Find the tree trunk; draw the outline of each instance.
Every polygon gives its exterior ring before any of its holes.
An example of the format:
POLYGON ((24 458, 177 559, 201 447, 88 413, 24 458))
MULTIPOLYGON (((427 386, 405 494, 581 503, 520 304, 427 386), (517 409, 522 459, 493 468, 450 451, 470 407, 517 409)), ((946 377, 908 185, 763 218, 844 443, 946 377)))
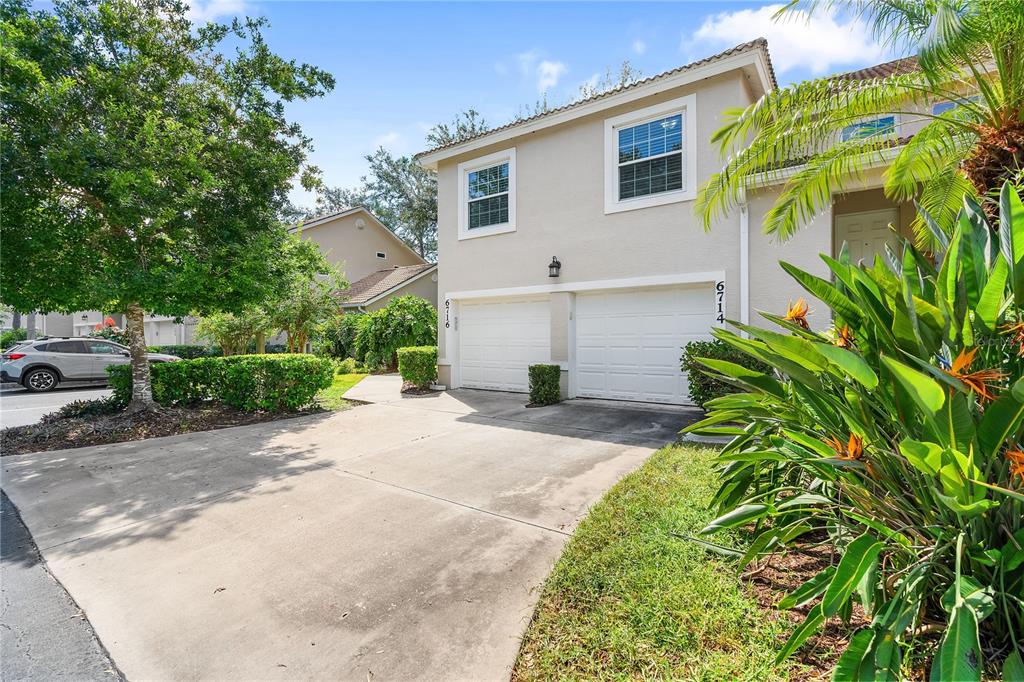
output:
POLYGON ((14 311, 12 315, 12 329, 20 329, 22 322, 22 317, 20 312, 14 311))
POLYGON ((155 404, 152 393, 150 366, 147 357, 144 332, 144 312, 138 304, 132 303, 126 308, 126 331, 128 332, 132 381, 132 394, 130 402, 127 408, 129 412, 135 412, 155 409, 155 404))
POLYGON ((261 331, 256 334, 256 339, 255 343, 256 347, 256 354, 266 354, 266 333, 261 331))
POLYGON ((27 315, 27 332, 26 339, 32 340, 37 337, 36 320, 36 313, 32 312, 27 315))

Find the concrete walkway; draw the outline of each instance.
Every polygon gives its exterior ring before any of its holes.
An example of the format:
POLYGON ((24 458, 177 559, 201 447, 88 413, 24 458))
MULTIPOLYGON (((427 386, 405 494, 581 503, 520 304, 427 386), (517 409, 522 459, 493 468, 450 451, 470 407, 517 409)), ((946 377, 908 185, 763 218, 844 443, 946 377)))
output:
POLYGON ((99 637, 128 679, 192 679, 500 680, 508 676, 542 582, 575 524, 599 495, 695 416, 692 412, 607 405, 585 401, 527 410, 520 395, 463 390, 414 398, 399 397, 397 377, 369 377, 349 393, 352 398, 377 401, 346 412, 139 442, 3 458, 3 486, 19 509, 51 569, 89 617, 99 637))

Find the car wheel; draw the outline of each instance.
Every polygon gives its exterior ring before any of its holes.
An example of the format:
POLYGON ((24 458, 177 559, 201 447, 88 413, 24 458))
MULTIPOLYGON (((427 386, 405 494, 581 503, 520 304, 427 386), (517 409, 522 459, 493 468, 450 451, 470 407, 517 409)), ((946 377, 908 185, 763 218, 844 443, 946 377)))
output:
POLYGON ((38 368, 30 371, 26 376, 23 383, 26 389, 32 392, 45 392, 53 389, 59 384, 59 378, 56 372, 50 369, 44 368, 38 368))

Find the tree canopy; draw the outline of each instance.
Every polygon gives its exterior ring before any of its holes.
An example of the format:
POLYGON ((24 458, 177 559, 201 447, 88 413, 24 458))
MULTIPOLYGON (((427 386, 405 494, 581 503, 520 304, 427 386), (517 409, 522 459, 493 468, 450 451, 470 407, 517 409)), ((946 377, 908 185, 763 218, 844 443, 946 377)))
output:
MULTIPOLYGON (((34 10, 27 0, 0 0, 0 191, 2 195, 0 277, 3 301, 21 310, 70 311, 89 309, 124 311, 140 336, 132 366, 147 372, 141 328, 143 312, 177 316, 243 309, 287 289, 291 265, 282 247, 288 234, 278 219, 295 176, 311 189, 317 182, 317 170, 305 163, 312 142, 284 116, 284 102, 320 96, 333 87, 334 79, 320 68, 287 60, 271 52, 263 37, 264 21, 250 19, 224 24, 193 25, 186 17, 187 6, 175 0, 58 0, 48 9, 34 10)), ((148 375, 135 383, 140 401, 148 392, 148 375)))

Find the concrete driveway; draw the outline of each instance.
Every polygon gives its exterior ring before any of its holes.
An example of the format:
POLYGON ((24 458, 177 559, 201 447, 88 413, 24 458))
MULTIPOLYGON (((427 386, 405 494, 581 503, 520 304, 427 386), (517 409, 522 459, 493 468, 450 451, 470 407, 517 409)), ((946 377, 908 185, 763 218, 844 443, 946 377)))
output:
POLYGON ((526 410, 523 396, 466 390, 406 399, 398 394, 398 377, 369 377, 348 396, 376 402, 346 412, 139 442, 3 458, 3 487, 22 514, 49 567, 89 617, 101 642, 128 679, 202 679, 499 680, 508 676, 542 582, 571 531, 593 501, 695 416, 692 411, 649 409, 582 401, 526 410))

